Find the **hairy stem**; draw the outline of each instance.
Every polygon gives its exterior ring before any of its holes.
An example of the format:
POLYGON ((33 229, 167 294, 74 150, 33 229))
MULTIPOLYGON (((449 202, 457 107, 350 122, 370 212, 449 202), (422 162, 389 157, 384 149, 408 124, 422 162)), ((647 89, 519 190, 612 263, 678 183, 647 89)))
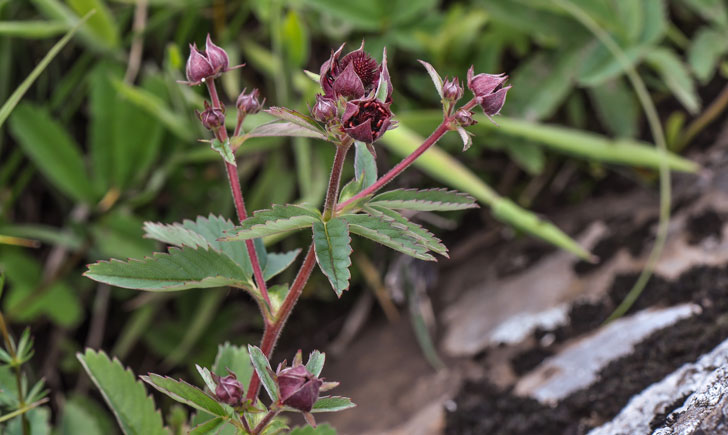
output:
MULTIPOLYGON (((238 175, 237 168, 234 164, 225 161, 227 175, 229 180, 231 191, 233 197, 238 218, 241 222, 247 218, 247 213, 238 175)), ((266 285, 253 240, 245 240, 246 246, 251 263, 256 283, 259 290, 268 307, 272 306, 271 305, 266 285)), ((206 82, 213 108, 222 110, 222 107, 213 78, 206 82)), ((228 140, 227 132, 224 125, 215 132, 219 141, 224 142, 228 140)), ((264 320, 268 323, 268 317, 263 313, 264 320)))
POLYGON ((336 205, 338 198, 341 175, 346 155, 353 141, 351 138, 347 137, 341 144, 337 146, 334 162, 333 164, 324 207, 324 219, 327 220, 334 216, 336 209, 336 205))
POLYGON ((265 416, 253 430, 251 433, 252 435, 256 435, 260 434, 278 413, 280 413, 280 409, 274 406, 265 416))

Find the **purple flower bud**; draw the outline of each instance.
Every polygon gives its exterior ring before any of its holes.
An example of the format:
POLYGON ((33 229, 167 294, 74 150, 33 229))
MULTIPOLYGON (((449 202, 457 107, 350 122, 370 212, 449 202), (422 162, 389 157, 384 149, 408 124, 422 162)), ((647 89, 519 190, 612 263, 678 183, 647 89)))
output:
POLYGON ((459 82, 457 78, 447 79, 444 81, 442 89, 444 98, 454 102, 459 100, 463 95, 463 89, 459 82))
POLYGON ((190 46, 190 54, 187 61, 186 68, 186 76, 189 84, 194 85, 199 84, 206 78, 212 76, 215 72, 213 67, 206 56, 197 49, 196 45, 192 44, 190 46))
POLYGON ((250 92, 251 93, 246 93, 245 88, 238 98, 237 97, 236 106, 238 110, 246 114, 253 114, 258 113, 261 109, 265 100, 262 103, 259 99, 259 91, 257 88, 250 92))
POLYGON ((224 113, 222 110, 211 107, 207 101, 204 102, 205 108, 202 113, 198 113, 199 118, 206 129, 213 131, 219 128, 224 125, 225 117, 224 113))
POLYGON ((468 81, 468 86, 475 96, 478 104, 482 107, 485 114, 490 117, 498 114, 505 103, 506 95, 511 86, 503 87, 504 82, 508 80, 508 76, 504 74, 495 75, 482 73, 474 76, 473 67, 471 66, 467 73, 468 81))
POLYGON ((222 402, 234 406, 240 404, 242 400, 244 392, 243 386, 241 384, 236 378, 235 374, 231 373, 227 376, 217 379, 218 384, 215 391, 216 398, 222 402))
POLYGON ((388 130, 392 124, 391 119, 392 113, 389 107, 390 103, 383 103, 373 98, 363 99, 348 102, 342 120, 343 127, 347 134, 354 139, 365 143, 370 144, 380 138, 382 134, 388 130))
POLYGON ((309 412, 318 398, 320 388, 323 383, 322 380, 314 376, 302 365, 296 365, 292 367, 279 370, 276 377, 280 393, 280 401, 285 405, 303 412, 309 412))
POLYGON ((477 122, 472 117, 472 113, 468 110, 460 108, 462 109, 457 110, 454 116, 456 121, 459 125, 464 127, 476 124, 477 122))
MULTIPOLYGON (((381 67, 364 49, 363 41, 361 47, 349 53, 340 59, 344 45, 331 54, 330 58, 323 64, 320 70, 320 82, 325 97, 337 100, 340 96, 349 99, 358 99, 367 96, 378 88, 383 65, 386 69, 386 56, 381 67)), ((389 85, 388 96, 391 96, 391 83, 389 85)), ((389 75, 386 71, 386 80, 389 82, 389 75)))
POLYGON ((221 48, 213 43, 208 32, 206 43, 206 54, 207 58, 213 69, 213 73, 216 74, 223 72, 227 70, 229 65, 229 59, 227 53, 221 48))
POLYGON ((325 97, 321 95, 316 95, 316 102, 311 111, 312 116, 319 122, 326 123, 331 120, 336 116, 337 112, 337 108, 335 102, 331 99, 325 97))

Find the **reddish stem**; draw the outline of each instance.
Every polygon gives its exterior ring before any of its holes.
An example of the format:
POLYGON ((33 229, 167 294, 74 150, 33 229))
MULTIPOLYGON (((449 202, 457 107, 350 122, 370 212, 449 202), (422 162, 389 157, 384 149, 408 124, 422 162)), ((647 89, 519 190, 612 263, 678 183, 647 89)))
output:
POLYGON ((446 133, 450 130, 450 118, 443 121, 437 128, 418 148, 370 186, 337 206, 337 210, 341 210, 348 205, 360 199, 377 191, 409 167, 413 162, 433 145, 446 133))
POLYGON ((324 207, 324 219, 330 219, 334 215, 338 198, 341 175, 346 155, 353 141, 354 140, 348 137, 341 142, 337 147, 333 164, 324 207))
MULTIPOLYGON (((247 218, 247 213, 236 166, 226 161, 225 165, 238 218, 241 222, 247 218)), ((272 307, 260 264, 254 244, 254 240, 245 240, 247 250, 251 263, 256 283, 261 294, 268 307, 272 307)), ((213 108, 222 110, 222 106, 214 83, 214 79, 211 79, 206 82, 207 87, 212 103, 213 108)), ((216 131, 217 138, 222 142, 228 141, 227 129, 223 126, 216 131)), ((263 315, 265 322, 268 323, 268 316, 263 315)))

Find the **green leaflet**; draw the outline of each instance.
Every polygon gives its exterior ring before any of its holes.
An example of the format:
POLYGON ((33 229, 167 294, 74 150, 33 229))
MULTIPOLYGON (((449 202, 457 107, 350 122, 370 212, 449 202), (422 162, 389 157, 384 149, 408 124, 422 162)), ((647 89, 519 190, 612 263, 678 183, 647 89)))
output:
POLYGON ((218 350, 213 367, 213 372, 219 376, 226 376, 228 368, 235 373, 239 382, 243 385, 247 385, 252 375, 253 369, 248 351, 245 347, 232 345, 227 342, 218 346, 218 350))
POLYGON ((320 397, 313 406, 312 413, 329 412, 335 412, 355 407, 356 405, 350 399, 346 397, 334 396, 326 396, 324 397, 320 397))
POLYGON ((422 260, 435 261, 435 258, 431 254, 427 253, 428 249, 413 235, 408 234, 407 226, 396 222, 388 218, 378 217, 361 214, 356 215, 345 215, 341 217, 349 223, 349 230, 353 233, 367 238, 398 251, 422 260))
POLYGON ((408 235, 418 240, 420 244, 432 251, 449 258, 447 253, 448 249, 441 241, 425 228, 409 220, 396 211, 381 206, 373 205, 365 205, 364 210, 372 216, 383 216, 407 227, 408 235))
POLYGON ((212 249, 183 247, 185 248, 170 248, 168 253, 156 253, 141 260, 132 259, 127 262, 114 259, 107 261, 103 261, 90 265, 84 275, 97 281, 120 287, 152 291, 169 291, 193 288, 207 288, 225 286, 231 286, 246 289, 250 281, 250 275, 246 275, 236 263, 226 255, 212 249))
POLYGON ((248 345, 248 351, 253 366, 260 379, 262 384, 272 401, 274 402, 278 400, 278 388, 273 377, 273 373, 268 360, 261 350, 261 349, 256 346, 248 345))
POLYGON ((382 193, 375 196, 370 202, 370 204, 397 209, 406 209, 422 211, 444 211, 459 210, 473 208, 478 208, 474 198, 466 194, 441 188, 435 189, 418 190, 414 189, 399 189, 382 193))
POLYGON ((201 411, 207 412, 216 416, 226 418, 228 417, 228 412, 222 405, 198 388, 181 380, 175 380, 169 377, 165 377, 151 373, 147 376, 142 376, 140 378, 159 391, 167 395, 178 402, 185 404, 201 411))
POLYGON ((164 428, 161 415, 155 408, 154 400, 148 395, 142 383, 137 381, 134 375, 130 370, 126 370, 116 358, 112 362, 105 353, 87 349, 84 354, 78 353, 77 357, 86 372, 100 391, 104 399, 114 414, 123 432, 128 435, 167 435, 168 431, 164 428))
POLYGON ((325 222, 318 220, 313 223, 313 241, 317 261, 322 271, 328 278, 336 294, 340 297, 344 290, 349 288, 350 273, 349 268, 351 264, 350 256, 352 251, 350 244, 349 227, 347 221, 341 218, 337 217, 325 222))
POLYGON ((319 376, 324 366, 325 362, 325 354, 315 349, 310 355, 308 360, 306 364, 306 369, 312 374, 317 377, 319 376))
POLYGON ((243 221, 240 226, 228 232, 229 236, 224 241, 243 240, 266 236, 283 232, 310 227, 313 222, 320 220, 320 215, 318 211, 297 205, 274 205, 271 209, 258 211, 252 216, 243 221))

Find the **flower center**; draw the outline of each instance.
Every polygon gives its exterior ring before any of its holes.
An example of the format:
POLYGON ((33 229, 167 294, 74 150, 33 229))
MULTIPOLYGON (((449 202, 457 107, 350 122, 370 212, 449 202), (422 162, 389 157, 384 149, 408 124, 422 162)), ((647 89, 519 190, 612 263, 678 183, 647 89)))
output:
POLYGON ((361 80, 366 90, 371 90, 379 77, 379 66, 375 60, 363 51, 354 51, 345 56, 341 61, 340 66, 340 70, 342 71, 347 67, 350 62, 354 65, 354 70, 361 80))
POLYGON ((371 120, 370 124, 373 131, 378 132, 382 126, 384 122, 390 115, 386 107, 381 103, 377 101, 369 101, 359 106, 359 111, 352 117, 348 121, 344 127, 350 128, 363 123, 369 120, 371 120))

